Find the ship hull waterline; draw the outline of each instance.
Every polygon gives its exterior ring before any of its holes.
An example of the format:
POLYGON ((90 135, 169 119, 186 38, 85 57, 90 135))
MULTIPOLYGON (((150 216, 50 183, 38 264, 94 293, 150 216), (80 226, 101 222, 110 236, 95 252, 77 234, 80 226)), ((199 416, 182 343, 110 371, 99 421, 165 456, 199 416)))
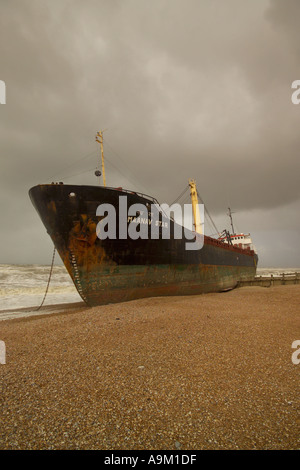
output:
POLYGON ((126 194, 129 206, 136 203, 151 204, 151 198, 121 189, 88 186, 48 184, 33 187, 29 192, 31 200, 48 232, 82 299, 90 306, 127 301, 146 297, 195 295, 212 292, 218 292, 234 289, 240 280, 250 280, 254 278, 258 259, 253 251, 230 246, 209 237, 204 237, 204 245, 202 249, 188 252, 185 248, 186 239, 131 240, 131 239, 100 240, 97 236, 96 228, 100 218, 95 214, 99 204, 112 204, 118 213, 119 196, 126 194))

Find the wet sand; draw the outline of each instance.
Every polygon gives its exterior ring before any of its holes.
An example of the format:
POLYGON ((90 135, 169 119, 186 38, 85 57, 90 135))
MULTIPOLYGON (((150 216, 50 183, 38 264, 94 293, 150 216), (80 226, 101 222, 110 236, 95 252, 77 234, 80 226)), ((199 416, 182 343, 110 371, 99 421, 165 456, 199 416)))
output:
POLYGON ((78 311, 82 309, 86 309, 86 305, 84 301, 79 302, 67 303, 45 305, 41 307, 41 308, 37 306, 0 310, 0 322, 4 320, 8 320, 18 318, 37 316, 43 316, 49 314, 63 313, 64 312, 78 311))
POLYGON ((55 313, 0 322, 0 340, 5 341, 7 350, 6 365, 0 365, 1 392, 0 397, 1 414, 0 449, 182 449, 296 449, 300 447, 299 431, 300 427, 299 402, 300 366, 292 363, 292 342, 300 339, 300 285, 265 288, 246 287, 220 294, 184 297, 154 298, 92 308, 68 306, 63 314, 59 308, 55 313))

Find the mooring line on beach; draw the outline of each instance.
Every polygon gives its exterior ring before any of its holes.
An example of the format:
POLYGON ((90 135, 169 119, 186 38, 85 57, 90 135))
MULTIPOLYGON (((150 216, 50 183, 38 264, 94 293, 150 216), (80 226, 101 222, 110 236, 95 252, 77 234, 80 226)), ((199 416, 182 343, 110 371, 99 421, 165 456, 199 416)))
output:
POLYGON ((47 295, 49 287, 52 274, 54 263, 55 256, 56 250, 55 245, 54 247, 52 258, 52 261, 49 276, 47 285, 43 300, 42 301, 40 305, 34 310, 36 311, 40 310, 43 305, 47 295))

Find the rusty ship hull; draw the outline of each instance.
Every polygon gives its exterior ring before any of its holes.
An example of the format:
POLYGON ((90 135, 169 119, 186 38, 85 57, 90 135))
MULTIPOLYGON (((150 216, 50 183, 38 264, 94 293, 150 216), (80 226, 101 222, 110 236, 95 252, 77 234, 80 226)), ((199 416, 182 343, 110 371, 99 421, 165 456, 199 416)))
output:
POLYGON ((147 196, 117 188, 55 184, 46 184, 33 187, 29 192, 30 198, 55 246, 81 297, 90 306, 126 301, 146 297, 174 295, 188 295, 222 291, 234 288, 240 280, 252 280, 255 275, 258 258, 256 253, 226 244, 204 235, 204 244, 201 250, 189 251, 185 249, 186 238, 178 239, 172 238, 172 226, 170 239, 110 239, 102 240, 97 236, 96 229, 100 217, 96 216, 97 206, 105 203, 112 204, 118 213, 119 196, 126 195, 128 200, 128 206, 137 203, 148 205, 156 201, 147 196))

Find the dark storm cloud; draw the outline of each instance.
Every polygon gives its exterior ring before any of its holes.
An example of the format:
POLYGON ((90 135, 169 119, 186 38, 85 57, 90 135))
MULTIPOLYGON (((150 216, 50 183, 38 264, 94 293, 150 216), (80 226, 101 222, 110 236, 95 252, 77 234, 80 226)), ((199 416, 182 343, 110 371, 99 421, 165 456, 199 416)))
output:
MULTIPOLYGON (((289 230, 291 241, 298 237, 299 229, 299 127, 300 107, 291 103, 291 82, 300 78, 299 61, 299 30, 297 22, 300 11, 300 4, 297 0, 249 1, 234 0, 218 1, 175 0, 71 1, 2 1, 0 5, 0 79, 5 80, 7 88, 7 105, 0 105, 1 179, 0 195, 4 225, 1 229, 3 262, 48 262, 51 245, 27 197, 27 190, 37 183, 63 179, 67 182, 97 184, 93 171, 78 177, 76 173, 96 167, 98 149, 93 137, 98 129, 109 128, 105 135, 108 184, 142 190, 155 196, 161 201, 172 202, 185 187, 190 176, 196 178, 200 193, 222 227, 228 203, 235 207, 241 230, 250 230, 259 240, 263 252, 263 244, 268 244, 265 225, 267 219, 269 231, 289 230), (77 164, 78 158, 94 153, 77 164)), ((278 243, 265 259, 266 264, 275 256, 278 263, 285 264, 285 254, 278 255, 278 243)), ((295 257, 300 265, 298 246, 294 244, 295 257)))

